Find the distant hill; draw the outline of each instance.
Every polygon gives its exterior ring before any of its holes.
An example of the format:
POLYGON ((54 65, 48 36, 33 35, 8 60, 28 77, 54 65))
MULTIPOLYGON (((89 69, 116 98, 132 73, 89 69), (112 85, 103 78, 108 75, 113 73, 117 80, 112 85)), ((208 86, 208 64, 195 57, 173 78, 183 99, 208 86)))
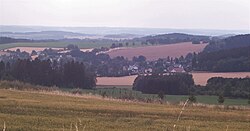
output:
POLYGON ((204 43, 208 43, 210 39, 210 37, 209 36, 193 35, 178 33, 173 33, 169 34, 165 34, 152 36, 148 36, 140 38, 135 38, 134 40, 140 41, 145 43, 146 44, 153 44, 151 45, 158 44, 169 44, 185 42, 193 42, 195 44, 200 44, 200 42, 204 43))
POLYGON ((206 46, 207 47, 203 50, 206 52, 210 52, 222 50, 229 49, 244 47, 250 46, 250 34, 246 34, 244 35, 238 35, 230 37, 223 39, 221 39, 210 41, 210 44, 206 46))
POLYGON ((2 37, 10 37, 18 39, 27 39, 40 40, 51 39, 55 40, 73 37, 77 37, 90 36, 86 34, 84 34, 71 32, 59 31, 42 31, 40 32, 1 32, 0 35, 2 37))
POLYGON ((96 34, 100 35, 119 34, 128 34, 145 35, 143 36, 150 35, 164 34, 171 33, 176 33, 176 32, 188 34, 202 35, 215 36, 227 34, 244 34, 249 33, 249 30, 224 30, 194 29, 181 29, 161 28, 138 28, 118 27, 61 27, 41 26, 14 26, 0 25, 0 32, 31 32, 50 31, 58 31, 73 32, 85 34, 96 34))
POLYGON ((132 39, 138 37, 142 37, 140 35, 130 34, 112 34, 108 35, 105 35, 104 38, 108 38, 119 39, 132 39))

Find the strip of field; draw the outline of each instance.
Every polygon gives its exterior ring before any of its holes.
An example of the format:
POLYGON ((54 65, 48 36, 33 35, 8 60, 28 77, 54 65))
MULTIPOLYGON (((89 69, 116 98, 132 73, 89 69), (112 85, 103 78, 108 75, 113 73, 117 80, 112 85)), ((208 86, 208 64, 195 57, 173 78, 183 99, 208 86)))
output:
POLYGON ((187 106, 182 114, 180 121, 177 122, 177 118, 182 107, 177 105, 171 105, 150 103, 127 102, 118 100, 104 99, 100 97, 88 96, 77 96, 62 94, 40 93, 9 90, 0 89, 0 118, 1 128, 5 125, 7 130, 52 130, 56 131, 67 130, 90 130, 115 131, 119 130, 124 131, 132 130, 136 131, 167 130, 173 130, 174 125, 176 125, 175 130, 204 130, 219 131, 228 129, 229 130, 235 130, 248 131, 249 127, 250 109, 239 110, 223 109, 211 107, 207 107, 187 106))
MULTIPOLYGON (((20 49, 20 51, 24 51, 30 53, 34 50, 35 51, 42 51, 47 48, 50 48, 48 47, 12 47, 14 48, 9 48, 6 50, 15 51, 18 49, 20 49)), ((91 49, 79 49, 84 52, 86 51, 90 51, 93 49, 89 48, 91 49)), ((54 50, 62 50, 65 48, 51 48, 54 50)))
POLYGON ((167 56, 174 57, 186 56, 189 53, 197 52, 201 52, 205 47, 208 44, 193 44, 190 42, 184 42, 186 43, 182 43, 165 45, 150 46, 131 48, 123 48, 118 50, 114 50, 107 53, 112 57, 121 56, 123 56, 131 60, 134 56, 137 56, 142 55, 146 57, 148 61, 149 60, 156 60, 160 58, 167 58, 167 56))
MULTIPOLYGON (((214 77, 234 78, 243 78, 249 76, 250 76, 250 72, 238 72, 220 73, 216 73, 200 72, 193 72, 192 74, 196 85, 206 85, 208 79, 214 77)), ((116 77, 97 77, 97 85, 133 85, 133 83, 136 77, 137 77, 135 74, 134 76, 116 77)))
POLYGON ((250 76, 250 72, 234 72, 218 73, 214 73, 204 72, 206 73, 199 72, 201 73, 197 72, 193 72, 195 73, 192 73, 195 83, 195 84, 200 85, 206 85, 208 79, 212 77, 217 77, 232 78, 241 78, 248 77, 250 76))

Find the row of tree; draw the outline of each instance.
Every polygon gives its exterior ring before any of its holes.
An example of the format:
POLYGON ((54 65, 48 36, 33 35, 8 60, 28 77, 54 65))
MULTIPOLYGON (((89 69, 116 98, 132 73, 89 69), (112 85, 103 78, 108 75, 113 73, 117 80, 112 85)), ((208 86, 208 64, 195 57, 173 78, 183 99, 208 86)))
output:
POLYGON ((196 94, 203 95, 221 95, 226 97, 239 98, 250 98, 250 78, 228 78, 216 77, 212 77, 214 78, 210 78, 207 82, 207 85, 204 87, 200 88, 196 88, 196 94))
POLYGON ((8 63, 0 62, 0 78, 3 80, 16 80, 26 82, 33 84, 48 86, 55 86, 67 88, 93 88, 96 84, 96 79, 95 74, 86 68, 83 63, 76 62, 72 61, 61 65, 56 62, 51 62, 50 60, 44 61, 38 60, 40 59, 36 59, 32 61, 30 60, 18 60, 12 63, 8 63))
POLYGON ((215 77, 211 78, 207 81, 207 85, 203 87, 197 86, 194 85, 194 82, 191 74, 172 74, 168 75, 158 75, 138 76, 135 80, 133 86, 133 90, 140 91, 143 93, 152 94, 157 94, 161 96, 165 94, 170 95, 215 95, 228 97, 233 98, 250 98, 250 78, 229 78, 215 77))
POLYGON ((194 87, 194 81, 191 74, 181 73, 180 74, 162 75, 155 75, 139 76, 136 78, 133 84, 133 90, 140 91, 143 93, 153 94, 157 94, 162 93, 170 95, 188 95, 190 90, 194 87))

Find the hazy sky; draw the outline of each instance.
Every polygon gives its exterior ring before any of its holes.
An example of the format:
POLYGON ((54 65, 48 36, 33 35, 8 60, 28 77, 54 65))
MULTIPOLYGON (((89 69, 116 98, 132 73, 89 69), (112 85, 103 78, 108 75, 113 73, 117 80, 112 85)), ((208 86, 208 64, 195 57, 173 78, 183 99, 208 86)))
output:
POLYGON ((212 29, 245 29, 250 30, 250 0, 0 0, 0 25, 32 25, 55 26, 93 26, 124 27, 141 27, 164 28, 189 28, 212 29))

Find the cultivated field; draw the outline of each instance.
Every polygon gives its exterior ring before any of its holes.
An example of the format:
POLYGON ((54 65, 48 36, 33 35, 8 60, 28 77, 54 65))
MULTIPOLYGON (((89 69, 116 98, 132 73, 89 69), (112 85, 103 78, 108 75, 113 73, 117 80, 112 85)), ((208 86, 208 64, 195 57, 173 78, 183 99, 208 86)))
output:
MULTIPOLYGON (((17 47, 36 47, 53 48, 63 48, 70 44, 72 44, 76 45, 80 48, 84 49, 95 48, 105 47, 109 47, 113 44, 112 43, 104 41, 92 41, 90 42, 84 41, 80 42, 40 42, 24 43, 14 43, 4 44, 0 44, 0 50, 5 49, 7 49, 17 47)), ((135 44, 134 46, 130 43, 129 45, 130 47, 135 47, 142 46, 139 42, 135 42, 135 44)), ((124 43, 123 45, 125 45, 124 43)))
POLYGON ((206 84, 208 79, 212 77, 217 77, 232 78, 239 78, 250 77, 250 72, 233 72, 219 73, 215 73, 203 72, 205 73, 201 72, 200 73, 198 72, 194 72, 192 73, 195 83, 195 84, 204 85, 206 84))
POLYGON ((112 57, 121 56, 123 56, 131 60, 134 56, 137 56, 142 55, 146 57, 148 61, 149 60, 156 60, 160 58, 166 58, 167 56, 174 57, 186 56, 189 53, 197 52, 201 52, 205 47, 208 44, 193 44, 190 42, 186 42, 184 43, 172 44, 166 45, 148 46, 143 47, 131 48, 123 48, 118 50, 114 50, 107 53, 112 57))
MULTIPOLYGON (((193 72, 192 74, 196 85, 206 85, 208 79, 212 77, 217 77, 234 78, 243 78, 249 76, 250 76, 250 72, 238 72, 220 73, 216 73, 200 72, 193 72)), ((134 80, 137 76, 135 74, 134 76, 116 77, 97 77, 97 85, 132 85, 134 81, 134 80)))
POLYGON ((0 129, 6 127, 6 131, 11 130, 18 130, 22 131, 33 130, 42 130, 40 131, 49 130, 57 131, 68 130, 87 130, 118 131, 116 130, 129 131, 174 130, 174 125, 176 125, 175 130, 184 130, 219 131, 223 130, 232 131, 238 130, 243 131, 249 131, 250 113, 250 109, 226 109, 211 106, 207 107, 201 107, 188 105, 183 112, 178 123, 177 119, 182 107, 178 105, 172 105, 152 103, 145 103, 116 100, 94 96, 82 95, 84 96, 77 96, 65 94, 45 93, 0 89, 0 122, 1 124, 0 129))

